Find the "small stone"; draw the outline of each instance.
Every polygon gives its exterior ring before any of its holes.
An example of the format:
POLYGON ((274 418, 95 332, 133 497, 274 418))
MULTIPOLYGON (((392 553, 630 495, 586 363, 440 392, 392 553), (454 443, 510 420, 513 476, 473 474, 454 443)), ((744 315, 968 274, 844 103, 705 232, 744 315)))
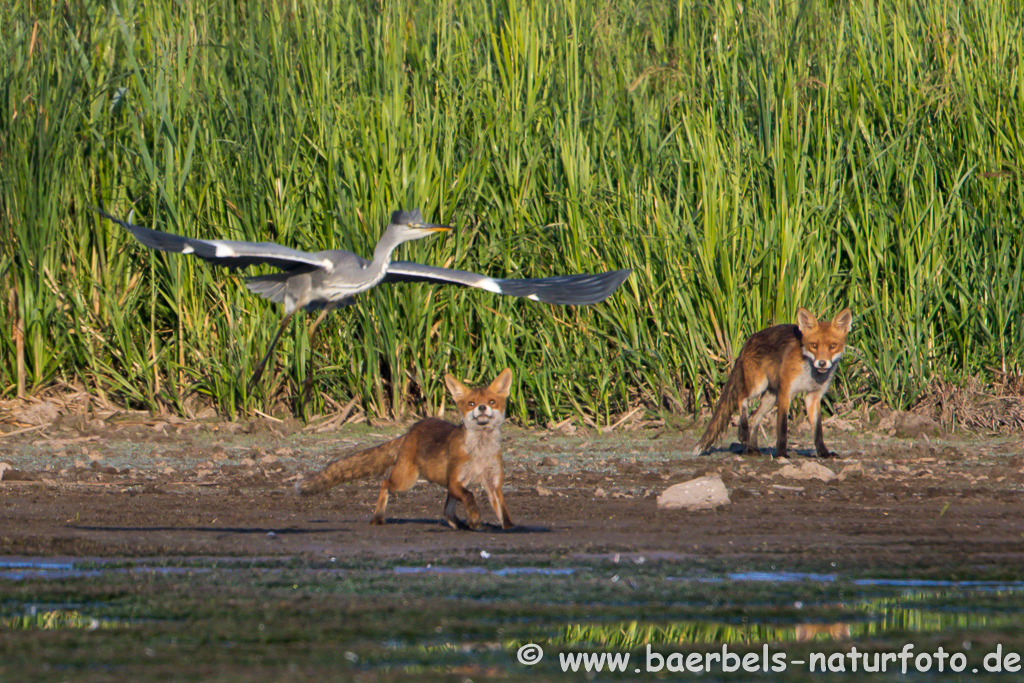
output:
POLYGON ((657 499, 657 506, 662 509, 679 509, 696 510, 711 509, 731 503, 728 492, 720 476, 716 475, 709 475, 668 487, 657 499))
POLYGON ((799 465, 788 464, 773 474, 789 479, 804 480, 816 479, 827 482, 835 479, 836 475, 832 470, 818 463, 807 460, 803 460, 799 465))
POLYGON ((539 496, 543 497, 547 497, 553 495, 553 492, 549 489, 543 486, 536 486, 535 491, 539 496))

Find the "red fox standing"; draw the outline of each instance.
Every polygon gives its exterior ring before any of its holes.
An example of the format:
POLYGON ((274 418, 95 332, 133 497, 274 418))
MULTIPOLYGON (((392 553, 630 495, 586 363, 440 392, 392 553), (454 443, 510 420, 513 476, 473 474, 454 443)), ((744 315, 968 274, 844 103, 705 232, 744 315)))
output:
POLYGON ((695 456, 707 452, 727 425, 735 409, 740 409, 739 440, 745 444, 748 451, 758 452, 757 440, 760 421, 773 406, 778 405, 776 445, 776 457, 786 455, 789 404, 796 393, 806 392, 805 400, 808 419, 813 426, 815 447, 818 457, 831 457, 823 441, 821 418, 821 401, 828 388, 843 352, 852 321, 851 309, 844 309, 830 322, 817 320, 806 308, 800 308, 797 313, 797 325, 787 324, 774 326, 755 333, 744 343, 706 430, 694 450, 695 456), (749 402, 764 395, 749 426, 747 412, 749 402))
POLYGON ((480 524, 480 513, 470 485, 482 484, 501 525, 506 529, 513 526, 502 497, 503 471, 500 447, 500 431, 512 378, 511 369, 505 369, 487 388, 468 388, 450 374, 445 376, 445 382, 462 415, 462 424, 457 426, 437 418, 427 418, 416 423, 406 434, 380 445, 331 462, 324 470, 295 484, 297 491, 304 496, 320 493, 343 481, 381 474, 391 468, 382 485, 372 520, 373 524, 382 524, 390 492, 406 491, 421 477, 448 489, 443 513, 448 524, 455 528, 463 526, 455 514, 456 503, 461 501, 466 510, 468 527, 475 530, 480 524))

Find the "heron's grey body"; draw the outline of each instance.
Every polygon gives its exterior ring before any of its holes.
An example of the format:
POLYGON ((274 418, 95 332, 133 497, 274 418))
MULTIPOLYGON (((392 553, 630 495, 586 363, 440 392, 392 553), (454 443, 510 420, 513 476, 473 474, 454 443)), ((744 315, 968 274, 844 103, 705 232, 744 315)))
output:
POLYGON ((574 275, 532 279, 497 279, 464 271, 407 262, 391 262, 391 255, 399 244, 451 229, 446 226, 424 223, 419 210, 394 212, 387 228, 375 248, 371 261, 344 250, 305 252, 269 242, 252 242, 190 238, 154 230, 122 221, 97 208, 101 215, 128 230, 142 244, 156 250, 188 254, 231 268, 242 268, 257 264, 267 264, 283 272, 247 278, 246 287, 269 301, 284 305, 285 316, 271 345, 250 381, 250 387, 257 381, 270 354, 291 316, 299 309, 325 309, 313 326, 311 336, 328 310, 351 303, 352 297, 381 283, 412 281, 430 282, 477 288, 503 295, 528 298, 535 301, 564 305, 586 305, 600 302, 612 294, 630 274, 630 269, 588 275, 574 275))
POLYGON ((332 263, 332 269, 319 268, 305 272, 297 272, 293 269, 285 272, 247 278, 246 285, 248 289, 275 303, 283 304, 287 315, 301 308, 320 308, 332 304, 339 305, 356 294, 376 286, 386 275, 386 270, 375 267, 373 263, 347 251, 336 250, 315 253, 314 255, 332 263), (338 273, 345 274, 345 278, 339 278, 338 273))

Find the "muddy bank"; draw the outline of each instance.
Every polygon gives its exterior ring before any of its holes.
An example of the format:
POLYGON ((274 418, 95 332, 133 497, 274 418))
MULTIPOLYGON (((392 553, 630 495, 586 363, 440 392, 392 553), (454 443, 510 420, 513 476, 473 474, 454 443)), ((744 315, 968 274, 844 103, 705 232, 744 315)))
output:
POLYGON ((802 478, 811 444, 806 432, 796 435, 797 455, 788 462, 734 454, 726 447, 700 459, 690 455, 697 433, 661 427, 608 434, 505 430, 506 499, 517 528, 502 532, 487 508, 484 517, 493 524, 479 532, 456 532, 439 523, 443 491, 426 483, 393 498, 386 527, 368 525, 379 482, 369 480, 345 484, 320 497, 301 498, 292 494, 295 478, 356 445, 378 442, 401 433, 401 427, 345 427, 324 433, 273 422, 239 425, 128 420, 53 426, 0 439, 0 461, 7 464, 0 486, 4 523, 0 535, 0 555, 105 556, 215 555, 374 558, 398 561, 435 562, 497 554, 531 559, 622 555, 670 558, 695 565, 830 568, 879 574, 992 576, 1017 573, 1024 556, 1024 438, 919 435, 905 439, 876 430, 825 431, 828 443, 842 457, 816 462, 837 476, 828 481, 802 478), (713 472, 722 476, 733 502, 711 511, 658 510, 655 497, 670 484, 713 472))

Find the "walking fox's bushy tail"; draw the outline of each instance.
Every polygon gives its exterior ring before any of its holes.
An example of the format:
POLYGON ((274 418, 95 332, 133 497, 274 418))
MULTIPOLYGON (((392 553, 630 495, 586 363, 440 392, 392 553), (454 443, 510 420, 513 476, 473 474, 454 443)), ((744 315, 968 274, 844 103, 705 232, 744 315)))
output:
POLYGON ((742 363, 737 360, 724 387, 711 419, 703 435, 694 449, 694 455, 702 455, 708 451, 729 424, 731 416, 738 406, 745 390, 745 382, 742 363))
POLYGON ((386 443, 339 458, 329 463, 325 469, 313 475, 304 478, 296 482, 296 492, 301 495, 313 495, 322 493, 342 482, 367 477, 381 475, 396 462, 400 447, 405 435, 386 443))

